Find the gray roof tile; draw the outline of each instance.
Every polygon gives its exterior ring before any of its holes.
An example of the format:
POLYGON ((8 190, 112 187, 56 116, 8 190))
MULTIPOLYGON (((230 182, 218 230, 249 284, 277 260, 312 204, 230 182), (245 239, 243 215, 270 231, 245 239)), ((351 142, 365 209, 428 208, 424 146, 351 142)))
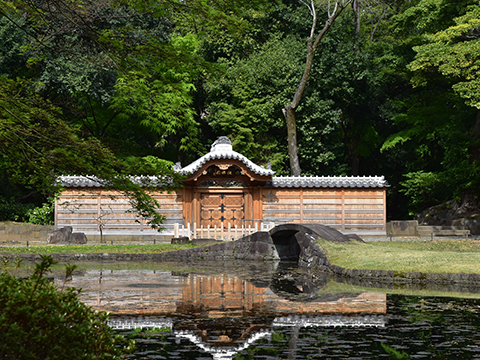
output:
POLYGON ((299 177, 289 176, 285 177, 279 176, 281 177, 272 177, 272 181, 266 184, 274 187, 307 188, 372 188, 385 187, 389 186, 388 183, 383 176, 353 176, 349 177, 333 176, 309 177, 299 177))

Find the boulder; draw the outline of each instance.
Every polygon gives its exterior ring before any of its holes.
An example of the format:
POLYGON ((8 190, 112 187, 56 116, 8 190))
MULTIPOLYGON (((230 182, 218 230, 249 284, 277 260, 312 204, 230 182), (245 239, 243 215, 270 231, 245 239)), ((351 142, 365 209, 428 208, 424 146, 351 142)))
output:
POLYGON ((85 234, 86 233, 80 232, 78 233, 72 233, 68 242, 68 243, 73 244, 86 244, 87 242, 87 238, 85 234))
POLYGON ((48 245, 49 244, 56 244, 61 242, 65 242, 65 243, 69 242, 70 237, 72 233, 72 226, 68 226, 63 228, 55 230, 55 231, 47 233, 47 237, 46 235, 48 245))
POLYGON ((177 238, 172 238, 171 243, 172 244, 188 244, 190 241, 189 237, 179 237, 177 238))

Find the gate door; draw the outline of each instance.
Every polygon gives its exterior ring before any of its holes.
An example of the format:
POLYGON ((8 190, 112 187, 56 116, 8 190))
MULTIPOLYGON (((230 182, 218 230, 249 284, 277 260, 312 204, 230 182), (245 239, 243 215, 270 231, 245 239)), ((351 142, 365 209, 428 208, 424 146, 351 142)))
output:
POLYGON ((202 193, 200 197, 200 223, 204 228, 209 227, 215 227, 220 228, 222 224, 227 228, 229 222, 233 228, 235 226, 241 227, 243 224, 242 219, 244 219, 245 209, 245 199, 243 193, 202 193))

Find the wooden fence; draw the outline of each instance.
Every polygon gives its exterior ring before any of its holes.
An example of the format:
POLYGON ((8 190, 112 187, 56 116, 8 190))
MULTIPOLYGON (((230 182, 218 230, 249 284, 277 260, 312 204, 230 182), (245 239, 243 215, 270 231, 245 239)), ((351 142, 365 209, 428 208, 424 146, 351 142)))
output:
POLYGON ((201 226, 199 228, 195 222, 192 227, 190 223, 185 226, 178 223, 174 225, 174 238, 183 237, 188 237, 191 239, 199 239, 204 238, 227 241, 235 240, 247 235, 250 235, 258 231, 268 231, 274 227, 275 223, 265 223, 261 222, 259 227, 257 222, 254 226, 247 225, 239 227, 237 226, 232 227, 229 222, 228 227, 224 227, 223 224, 219 227, 216 226, 212 227, 205 227, 201 226))

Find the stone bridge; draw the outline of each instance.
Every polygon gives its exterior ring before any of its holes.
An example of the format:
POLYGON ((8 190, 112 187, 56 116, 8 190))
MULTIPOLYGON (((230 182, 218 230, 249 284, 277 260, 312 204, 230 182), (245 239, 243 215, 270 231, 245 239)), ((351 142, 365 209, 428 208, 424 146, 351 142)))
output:
POLYGON ((361 240, 357 235, 345 235, 334 229, 327 226, 316 224, 292 224, 278 225, 267 232, 258 232, 235 241, 229 242, 221 242, 208 246, 176 251, 162 254, 165 259, 183 259, 211 261, 216 260, 232 260, 236 259, 249 260, 269 260, 298 261, 300 266, 322 270, 327 270, 331 264, 327 257, 314 241, 320 237, 328 241, 345 242, 353 238, 361 240))

